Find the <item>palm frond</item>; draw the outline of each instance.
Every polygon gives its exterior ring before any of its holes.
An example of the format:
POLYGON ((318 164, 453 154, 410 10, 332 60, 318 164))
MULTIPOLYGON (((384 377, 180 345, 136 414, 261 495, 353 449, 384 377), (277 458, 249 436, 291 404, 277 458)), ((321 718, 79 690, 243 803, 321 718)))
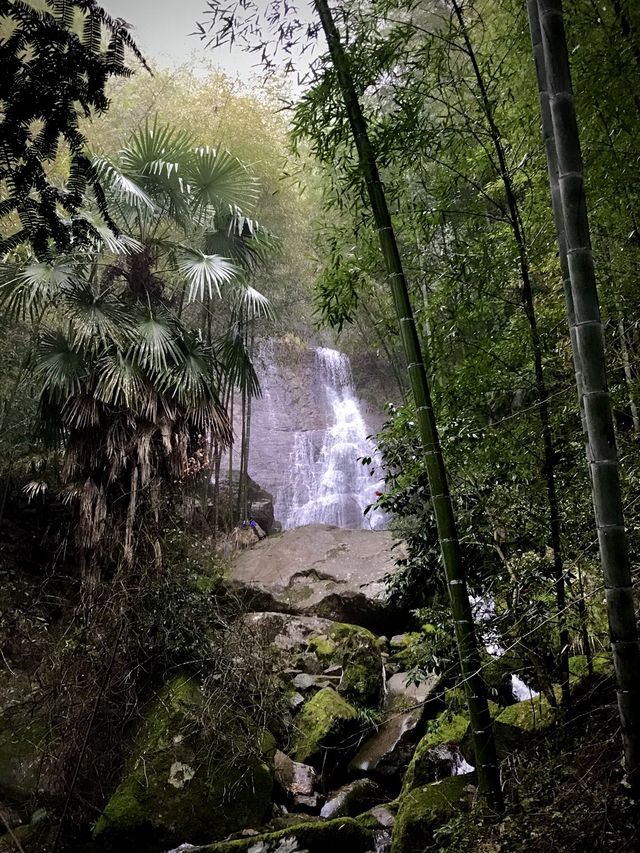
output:
POLYGON ((81 282, 66 292, 66 304, 69 316, 73 324, 76 345, 87 346, 100 342, 103 346, 118 342, 122 343, 134 334, 133 318, 123 303, 110 290, 97 294, 88 282, 81 282))
POLYGON ((38 349, 36 371, 42 378, 42 393, 52 400, 62 403, 70 396, 80 393, 83 379, 87 372, 82 353, 74 344, 73 340, 68 338, 60 331, 45 330, 41 336, 38 349))
POLYGON ((185 176, 190 186, 192 203, 197 210, 210 206, 226 214, 252 207, 258 198, 258 183, 238 159, 223 149, 214 149, 207 146, 195 149, 186 165, 185 176))
POLYGON ((130 207, 136 209, 145 208, 149 211, 156 211, 156 206, 153 200, 137 182, 122 171, 106 158, 100 157, 94 157, 92 163, 97 176, 104 188, 119 197, 130 207))
POLYGON ((64 289, 75 280, 76 273, 71 265, 62 261, 32 263, 22 268, 6 265, 0 267, 0 304, 11 317, 23 318, 29 315, 33 317, 41 313, 54 301, 59 299, 64 289))
POLYGON ((262 392, 255 368, 248 352, 241 334, 236 330, 232 330, 217 345, 215 349, 216 358, 223 372, 232 384, 247 392, 250 396, 259 397, 262 392))
POLYGON ((245 285, 237 289, 236 299, 239 311, 242 316, 249 320, 263 318, 271 320, 275 320, 275 313, 268 298, 253 287, 249 285, 245 285))
POLYGON ((129 355, 145 372, 162 373, 167 367, 168 363, 175 363, 179 356, 174 325, 168 317, 159 311, 148 310, 136 321, 133 331, 134 340, 129 350, 129 355))
POLYGON ((96 387, 96 397, 103 402, 112 406, 131 408, 137 407, 145 392, 144 378, 139 365, 120 350, 114 348, 99 359, 97 366, 98 381, 96 387))
POLYGON ((221 298, 221 286, 229 282, 235 277, 237 270, 233 263, 228 259, 216 254, 205 254, 195 249, 181 247, 176 254, 177 267, 189 285, 188 301, 192 302, 196 300, 204 300, 206 295, 212 300, 214 293, 221 298))

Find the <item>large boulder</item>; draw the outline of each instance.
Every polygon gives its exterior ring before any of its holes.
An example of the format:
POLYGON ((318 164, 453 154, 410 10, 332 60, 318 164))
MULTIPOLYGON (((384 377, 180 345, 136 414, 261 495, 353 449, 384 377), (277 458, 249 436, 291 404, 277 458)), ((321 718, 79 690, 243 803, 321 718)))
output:
MULTIPOLYGON (((528 740, 545 732, 555 726, 558 719, 558 710, 552 706, 546 697, 540 694, 530 699, 519 702, 506 708, 495 718, 493 726, 499 758, 503 758, 515 751, 523 747, 528 740)), ((555 691, 558 706, 561 698, 560 688, 556 686, 555 691)))
POLYGON ((403 795, 414 789, 447 776, 458 775, 461 768, 455 765, 459 755, 458 748, 465 736, 469 727, 469 720, 465 715, 445 712, 437 719, 431 729, 420 741, 411 760, 404 778, 402 790, 403 795))
POLYGON ((272 804, 273 770, 271 758, 276 746, 270 736, 256 732, 254 744, 249 744, 246 733, 229 711, 218 723, 219 730, 223 731, 228 752, 222 756, 219 742, 212 739, 214 735, 201 726, 204 698, 198 683, 183 675, 174 678, 151 705, 135 740, 132 756, 120 784, 110 799, 95 828, 94 836, 102 850, 139 851, 177 844, 187 838, 194 843, 211 841, 247 827, 257 827, 262 823, 272 804))
POLYGON ((356 705, 371 707, 375 708, 379 705, 383 689, 383 665, 381 649, 384 643, 366 628, 343 623, 331 623, 323 632, 309 638, 308 647, 319 658, 329 671, 332 664, 340 673, 339 692, 356 705))
POLYGON ((332 765, 357 742, 354 737, 358 728, 358 715, 356 709, 331 687, 326 687, 314 695, 303 707, 295 722, 296 726, 293 749, 294 758, 297 762, 310 764, 323 768, 328 764, 332 765))
POLYGON ((330 794, 320 813, 321 818, 332 819, 340 817, 355 817, 371 807, 383 803, 385 798, 380 788, 371 780, 362 778, 355 780, 330 794))
POLYGON ((46 716, 35 700, 33 687, 26 675, 5 673, 0 680, 0 796, 19 803, 28 801, 40 792, 42 786, 41 767, 48 729, 46 722, 46 716))
POLYGON ((391 853, 422 853, 439 850, 440 846, 434 838, 434 831, 459 813, 469 808, 475 790, 471 784, 472 776, 453 776, 440 781, 414 789, 402 797, 394 826, 391 853))
POLYGON ((390 631, 400 615, 386 603, 384 577, 395 570, 396 553, 392 552, 393 538, 389 532, 338 528, 330 525, 310 525, 286 531, 267 538, 254 547, 239 554, 231 570, 229 585, 251 610, 284 612, 304 616, 318 616, 336 621, 350 623, 382 631, 390 631))

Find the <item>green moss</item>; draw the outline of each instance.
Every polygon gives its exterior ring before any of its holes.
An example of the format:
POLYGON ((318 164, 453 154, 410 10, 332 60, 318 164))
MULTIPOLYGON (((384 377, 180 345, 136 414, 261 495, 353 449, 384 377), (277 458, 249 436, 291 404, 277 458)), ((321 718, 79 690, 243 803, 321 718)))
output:
MULTIPOLYGON (((588 661, 585 655, 570 657, 569 662, 570 679, 573 683, 583 681, 589 677, 588 661)), ((614 672, 611 654, 603 653, 594 656, 592 661, 593 671, 593 675, 601 677, 612 676, 614 672)))
POLYGON ((235 737, 239 738, 238 758, 212 758, 211 740, 198 726, 198 714, 202 711, 203 697, 197 682, 180 675, 167 685, 148 712, 134 744, 133 757, 120 784, 112 796, 95 828, 94 836, 106 849, 143 850, 153 845, 178 843, 186 838, 196 843, 222 837, 242 828, 260 825, 271 803, 273 780, 272 769, 264 757, 275 750, 275 743, 268 733, 256 734, 257 749, 249 755, 240 739, 246 737, 232 717, 222 721, 231 746, 235 737))
POLYGON ((354 707, 329 686, 314 695, 304 706, 296 721, 297 731, 294 743, 294 759, 304 763, 320 762, 325 756, 328 748, 339 746, 344 739, 357 725, 357 713, 354 707))
POLYGON ((541 694, 531 700, 526 700, 510 706, 502 711, 496 719, 496 724, 506 725, 515 727, 525 732, 544 731, 554 725, 557 718, 555 709, 550 704, 547 698, 541 694))
POLYGON ((318 637, 313 637, 308 640, 308 648, 320 658, 325 659, 329 662, 335 653, 336 651, 336 644, 330 640, 325 636, 316 636, 318 637))
POLYGON ((452 716, 446 712, 439 716, 434 727, 422 738, 417 747, 404 778, 402 790, 403 795, 415 788, 425 785, 433 780, 433 764, 429 756, 430 750, 444 744, 460 744, 464 738, 469 726, 468 718, 459 714, 452 716))
POLYGON ((336 664, 343 668, 343 676, 339 690, 350 702, 367 707, 376 707, 380 701, 382 689, 382 660, 380 655, 381 641, 373 633, 362 627, 344 623, 335 623, 327 634, 313 637, 308 640, 308 648, 325 664, 336 664))
POLYGON ((260 842, 264 845, 264 853, 270 853, 277 850, 279 843, 287 839, 297 839, 299 849, 312 853, 364 853, 372 847, 372 832, 352 818, 341 818, 334 821, 306 823, 279 831, 249 838, 216 843, 201 849, 201 853, 238 853, 249 850, 260 842))
POLYGON ((463 790, 470 780, 465 776, 453 776, 438 782, 411 790, 401 797, 401 803, 394 826, 391 853, 423 853, 431 849, 438 849, 433 837, 434 830, 468 807, 468 802, 463 790))

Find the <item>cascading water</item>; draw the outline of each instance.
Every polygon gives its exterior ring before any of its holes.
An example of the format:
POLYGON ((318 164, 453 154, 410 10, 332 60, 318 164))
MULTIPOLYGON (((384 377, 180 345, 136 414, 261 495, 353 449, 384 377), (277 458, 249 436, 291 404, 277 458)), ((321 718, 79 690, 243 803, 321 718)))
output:
POLYGON ((350 364, 347 356, 333 349, 321 347, 315 349, 315 363, 318 382, 324 395, 332 421, 322 434, 322 444, 318 443, 318 431, 302 430, 295 433, 289 465, 287 482, 277 500, 275 510, 285 529, 310 524, 334 524, 341 527, 382 529, 385 525, 385 514, 377 510, 364 515, 365 507, 375 501, 375 491, 382 485, 370 475, 371 466, 361 464, 361 457, 371 457, 375 468, 376 448, 367 436, 367 431, 353 387, 350 364))
MULTIPOLYGON (((480 626, 483 640, 486 650, 492 657, 497 658, 505 654, 505 650, 501 643, 498 632, 490 625, 495 617, 495 603, 492 598, 471 597, 475 620, 480 626)), ((511 674, 511 688, 514 699, 518 701, 523 701, 533 699, 539 695, 537 691, 530 687, 516 674, 511 674)))

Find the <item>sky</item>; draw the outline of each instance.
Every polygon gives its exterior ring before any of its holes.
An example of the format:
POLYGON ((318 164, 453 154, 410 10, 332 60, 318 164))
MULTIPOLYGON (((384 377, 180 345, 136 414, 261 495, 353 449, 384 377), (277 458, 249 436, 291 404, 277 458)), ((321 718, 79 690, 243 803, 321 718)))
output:
MULTIPOLYGON (((206 47, 197 36, 189 35, 196 30, 196 21, 206 22, 206 0, 102 0, 103 7, 114 17, 121 17, 132 25, 132 34, 143 54, 159 65, 171 66, 192 60, 196 68, 214 62, 232 76, 238 75, 244 79, 260 74, 260 69, 255 66, 256 58, 235 47, 231 52, 228 46, 215 49, 206 47)), ((307 4, 302 0, 299 5, 301 9, 307 4)))

